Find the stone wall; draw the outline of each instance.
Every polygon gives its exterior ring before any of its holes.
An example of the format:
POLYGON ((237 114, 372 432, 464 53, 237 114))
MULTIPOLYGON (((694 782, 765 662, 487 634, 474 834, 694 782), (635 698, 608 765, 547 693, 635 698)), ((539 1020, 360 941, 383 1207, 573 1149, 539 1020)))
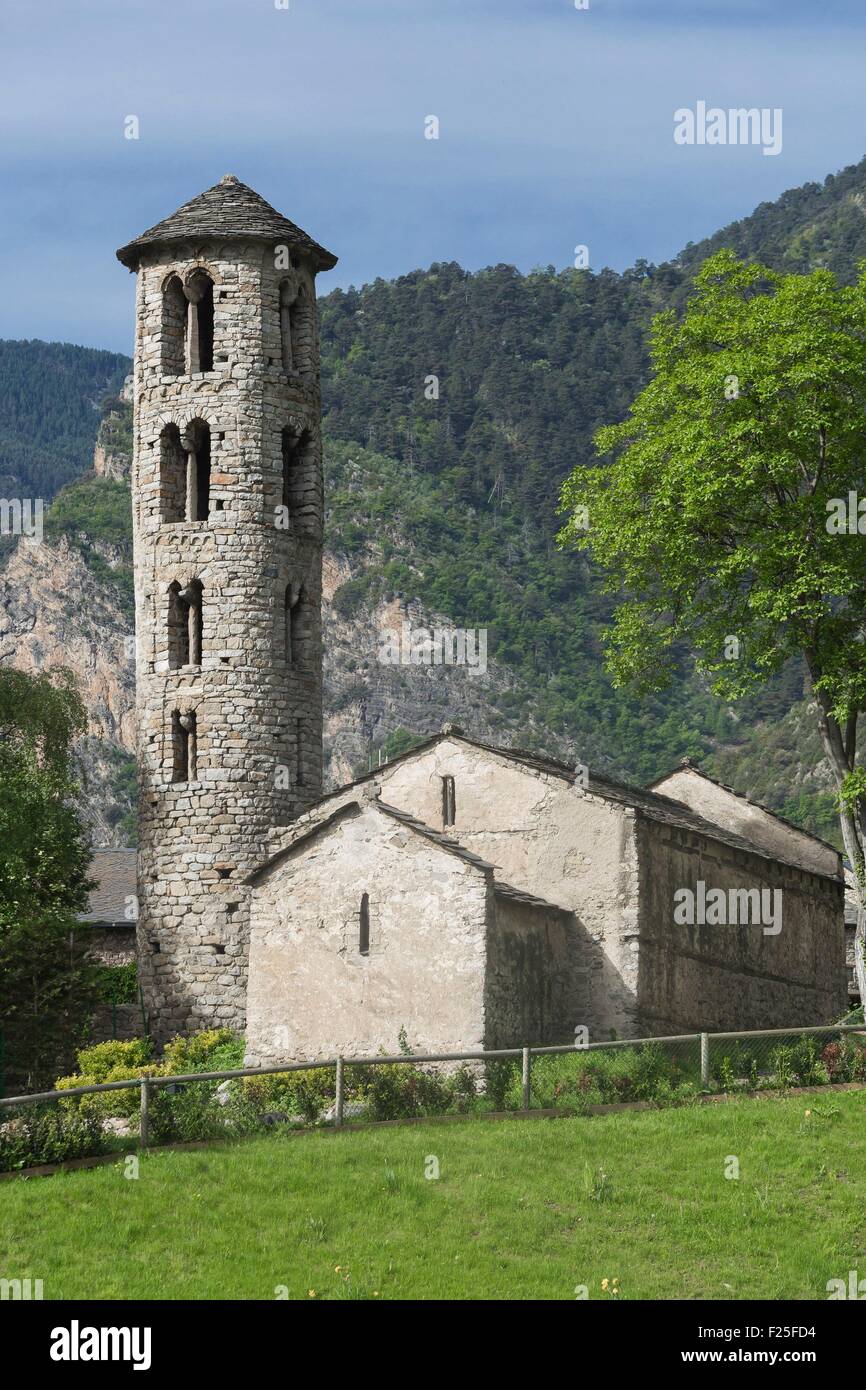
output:
POLYGON ((88 1034, 88 1046, 111 1040, 128 1041, 142 1038, 144 1034, 144 1026, 139 1003, 118 1004, 112 1011, 112 1005, 102 1005, 95 1012, 91 1021, 88 1034))
POLYGON ((837 850, 814 836, 789 824, 757 804, 704 776, 694 769, 684 767, 676 770, 653 785, 653 790, 681 802, 713 824, 739 835, 767 853, 821 873, 832 875, 841 872, 841 858, 837 850))
POLYGON ((569 1037, 581 1023, 589 1028, 591 1039, 600 1039, 614 1029, 624 1037, 633 1019, 637 981, 637 863, 633 811, 574 786, 570 782, 452 738, 445 738, 431 748, 381 770, 382 798, 440 830, 494 865, 503 881, 573 913, 569 931, 568 999, 564 1006, 570 1022, 569 1037), (455 778, 456 822, 443 828, 441 778, 447 774, 455 778))
POLYGON ((350 803, 323 830, 299 843, 258 878, 252 898, 247 1035, 247 1064, 264 1065, 284 1060, 397 1053, 401 1027, 413 1052, 476 1050, 485 1044, 485 937, 494 917, 491 875, 368 805, 362 809, 350 803), (360 902, 364 892, 369 896, 370 952, 359 952, 360 902))
POLYGON ((79 927, 80 937, 86 940, 91 955, 104 966, 116 966, 130 964, 136 959, 136 934, 133 926, 123 927, 104 926, 100 924, 88 925, 79 927))
POLYGON ((575 1023, 570 1007, 568 971, 569 916, 555 910, 522 902, 501 891, 495 891, 495 921, 487 937, 485 1001, 485 1048, 490 1049, 531 1045, 552 1045, 574 1041, 575 1023))
MULTIPOLYGON (((248 922, 241 876, 261 862, 268 830, 293 818, 321 792, 321 497, 320 410, 315 314, 308 316, 304 370, 284 370, 281 356, 279 286, 286 274, 274 268, 274 249, 250 242, 202 242, 144 251, 138 275, 133 486, 135 549, 138 750, 140 772, 139 953, 143 986, 156 1038, 202 1026, 244 1027, 248 922), (214 281, 213 371, 166 376, 162 354, 164 289, 175 276, 185 284, 201 269, 214 281), (165 520, 166 485, 160 474, 161 433, 175 425, 186 448, 194 420, 208 423, 211 443, 210 512, 205 521, 165 520), (173 582, 184 588, 195 580, 203 586, 201 661, 170 669, 168 589, 173 582), (282 431, 287 427, 308 432, 313 447, 306 462, 313 482, 304 500, 304 530, 280 528, 276 510, 282 503, 282 431), (307 603, 304 670, 286 660, 284 604, 288 587, 304 590, 307 603), (195 714, 197 751, 195 774, 187 781, 173 781, 172 713, 195 714)), ((291 271, 314 301, 313 268, 301 260, 291 271)))
POLYGON ((637 1026, 643 1035, 698 1031, 720 1031, 816 1025, 836 1021, 845 1011, 846 999, 841 881, 784 865, 762 855, 735 849, 713 839, 639 816, 637 824, 641 888, 639 965, 637 981, 637 1026), (677 925, 674 919, 675 894, 684 887, 696 891, 699 879, 709 888, 782 890, 782 927, 777 935, 765 934, 760 925, 677 925))

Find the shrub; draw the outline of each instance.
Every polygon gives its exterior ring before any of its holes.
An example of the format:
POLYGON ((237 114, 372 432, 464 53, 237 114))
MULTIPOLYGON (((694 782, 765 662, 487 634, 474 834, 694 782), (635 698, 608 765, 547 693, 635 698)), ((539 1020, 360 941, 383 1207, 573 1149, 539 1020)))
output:
POLYGON ((240 1047, 240 1056, 243 1057, 243 1044, 230 1029, 210 1029, 196 1033, 187 1038, 177 1036, 165 1046, 163 1056, 168 1074, 180 1074, 197 1070, 223 1070, 231 1068, 210 1064, 215 1053, 229 1045, 236 1045, 232 1056, 237 1055, 237 1047, 240 1047))
POLYGON ((102 1002, 108 1004, 119 1004, 135 1002, 138 996, 137 965, 132 961, 125 964, 101 967, 99 973, 99 986, 102 1002))
MULTIPOLYGON (((228 1029, 213 1029, 194 1034, 188 1038, 177 1037, 167 1044, 161 1061, 152 1060, 150 1040, 110 1041, 80 1050, 77 1055, 80 1072, 56 1080, 55 1089, 62 1090, 126 1079, 139 1080, 144 1076, 162 1077, 187 1072, 233 1069, 242 1066, 244 1042, 228 1029)), ((131 1117, 138 1113, 140 1102, 140 1087, 131 1088, 88 1096, 70 1098, 60 1103, 66 1112, 77 1111, 91 1113, 101 1117, 131 1117)), ((150 1100, 153 1107, 164 1093, 162 1088, 156 1088, 150 1100)), ((212 1095, 218 1083, 206 1083, 212 1095)))
MULTIPOLYGON (((117 1117, 128 1118, 138 1113, 140 1106, 140 1086, 131 1086, 120 1090, 73 1097, 59 1103, 66 1112, 80 1111, 103 1117, 117 1117)), ((129 1079, 139 1081, 144 1076, 161 1076, 167 1074, 166 1067, 151 1063, 142 1067, 132 1067, 128 1065, 119 1065, 113 1068, 105 1075, 95 1079, 86 1075, 74 1075, 57 1079, 55 1089, 64 1090, 76 1087, 129 1079)))
POLYGON ((28 1106, 18 1115, 0 1124, 0 1171, 8 1171, 43 1164, 50 1164, 106 1152, 108 1148, 98 1116, 92 1112, 66 1112, 54 1107, 47 1108, 28 1106))
MULTIPOLYGON (((300 1115, 310 1124, 315 1124, 321 1113, 333 1103, 335 1096, 335 1073, 332 1067, 318 1067, 302 1072, 279 1073, 261 1077, 243 1078, 243 1094, 259 1113, 266 1111, 282 1112, 288 1116, 300 1115)), ((347 1068, 347 1094, 352 1094, 354 1089, 351 1084, 352 1068, 347 1068)))
POLYGON ((366 1073, 358 1098, 366 1101, 372 1120, 382 1120, 443 1113, 448 1109, 452 1094, 452 1088, 447 1076, 407 1064, 393 1063, 373 1066, 364 1069, 366 1073))
MULTIPOLYGON (((111 1040, 79 1050, 75 1055, 81 1077, 75 1084, 100 1084, 109 1079, 109 1072, 115 1072, 120 1066, 131 1069, 125 1074, 132 1074, 132 1069, 144 1067, 151 1057, 152 1046, 149 1040, 137 1040, 127 1041, 111 1040)), ((71 1085, 73 1079, 67 1078, 71 1085)))
POLYGON ((494 1111, 506 1110, 509 1095, 518 1077, 518 1068, 516 1060, 503 1059, 486 1062, 484 1072, 484 1087, 486 1096, 494 1111))

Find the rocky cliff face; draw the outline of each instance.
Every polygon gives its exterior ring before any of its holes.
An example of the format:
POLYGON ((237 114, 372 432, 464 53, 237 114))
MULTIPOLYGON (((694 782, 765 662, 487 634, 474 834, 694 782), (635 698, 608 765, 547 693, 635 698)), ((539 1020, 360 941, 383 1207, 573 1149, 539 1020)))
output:
MULTIPOLYGON (((64 665, 74 673, 89 715, 90 729, 80 749, 85 789, 81 806, 96 845, 115 846, 131 843, 134 831, 135 680, 131 621, 120 581, 129 575, 129 547, 109 544, 82 531, 52 538, 50 525, 43 541, 20 538, 0 561, 0 662, 33 672, 64 665)), ((344 616, 334 596, 376 558, 371 550, 352 559, 326 550, 323 589, 325 664, 325 776, 328 789, 343 784, 378 760, 384 744, 399 730, 425 736, 450 720, 475 735, 504 743, 525 743, 542 732, 530 698, 508 667, 488 658, 485 670, 465 664, 431 664, 417 646, 415 661, 381 661, 386 633, 403 640, 405 624, 415 634, 450 627, 448 615, 429 613, 412 596, 389 597, 344 616)), ((129 476, 129 457, 115 416, 101 426, 94 457, 94 476, 116 484, 129 476)), ((547 740, 550 751, 567 754, 570 750, 547 740)))

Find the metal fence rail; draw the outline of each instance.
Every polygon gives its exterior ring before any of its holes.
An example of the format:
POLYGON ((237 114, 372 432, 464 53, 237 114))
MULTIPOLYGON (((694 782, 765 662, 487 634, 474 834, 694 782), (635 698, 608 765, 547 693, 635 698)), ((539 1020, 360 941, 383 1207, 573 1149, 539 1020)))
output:
MULTIPOLYGON (((496 1062, 520 1059, 522 1110, 531 1109, 532 1059, 633 1049, 676 1047, 685 1044, 699 1045, 699 1071, 701 1089, 710 1090, 713 1047, 721 1043, 757 1044, 762 1040, 798 1039, 821 1035, 862 1034, 866 1043, 866 1024, 850 1024, 832 1024, 799 1028, 710 1033, 706 1032, 594 1042, 429 1054, 380 1055, 371 1057, 336 1057, 322 1060, 284 1063, 261 1067, 143 1077, 0 1098, 0 1109, 136 1088, 140 1090, 140 1146, 148 1147, 150 1127, 149 1106, 152 1092, 163 1087, 303 1072, 318 1069, 335 1069, 335 1098, 333 1123, 336 1128, 343 1124, 345 1104, 345 1067, 431 1064, 457 1062, 496 1062)), ((757 1054, 753 1047, 750 1058, 755 1059, 757 1054)))

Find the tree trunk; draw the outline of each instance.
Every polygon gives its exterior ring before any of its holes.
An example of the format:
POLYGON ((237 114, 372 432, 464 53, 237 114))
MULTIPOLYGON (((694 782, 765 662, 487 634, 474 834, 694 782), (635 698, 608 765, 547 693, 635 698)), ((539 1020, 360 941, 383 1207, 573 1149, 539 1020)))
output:
MULTIPOLYGON (((864 845, 866 841, 866 809, 858 807, 856 814, 840 803, 840 822, 844 847, 854 876, 858 908, 854 942, 854 960, 856 979, 861 1003, 866 1010, 866 906, 866 866, 864 862, 864 845)), ((837 790, 841 794, 844 778, 855 767, 857 714, 851 715, 844 735, 830 708, 826 693, 815 689, 817 672, 814 660, 807 651, 806 658, 818 711, 818 722, 823 746, 829 760, 837 790)))

